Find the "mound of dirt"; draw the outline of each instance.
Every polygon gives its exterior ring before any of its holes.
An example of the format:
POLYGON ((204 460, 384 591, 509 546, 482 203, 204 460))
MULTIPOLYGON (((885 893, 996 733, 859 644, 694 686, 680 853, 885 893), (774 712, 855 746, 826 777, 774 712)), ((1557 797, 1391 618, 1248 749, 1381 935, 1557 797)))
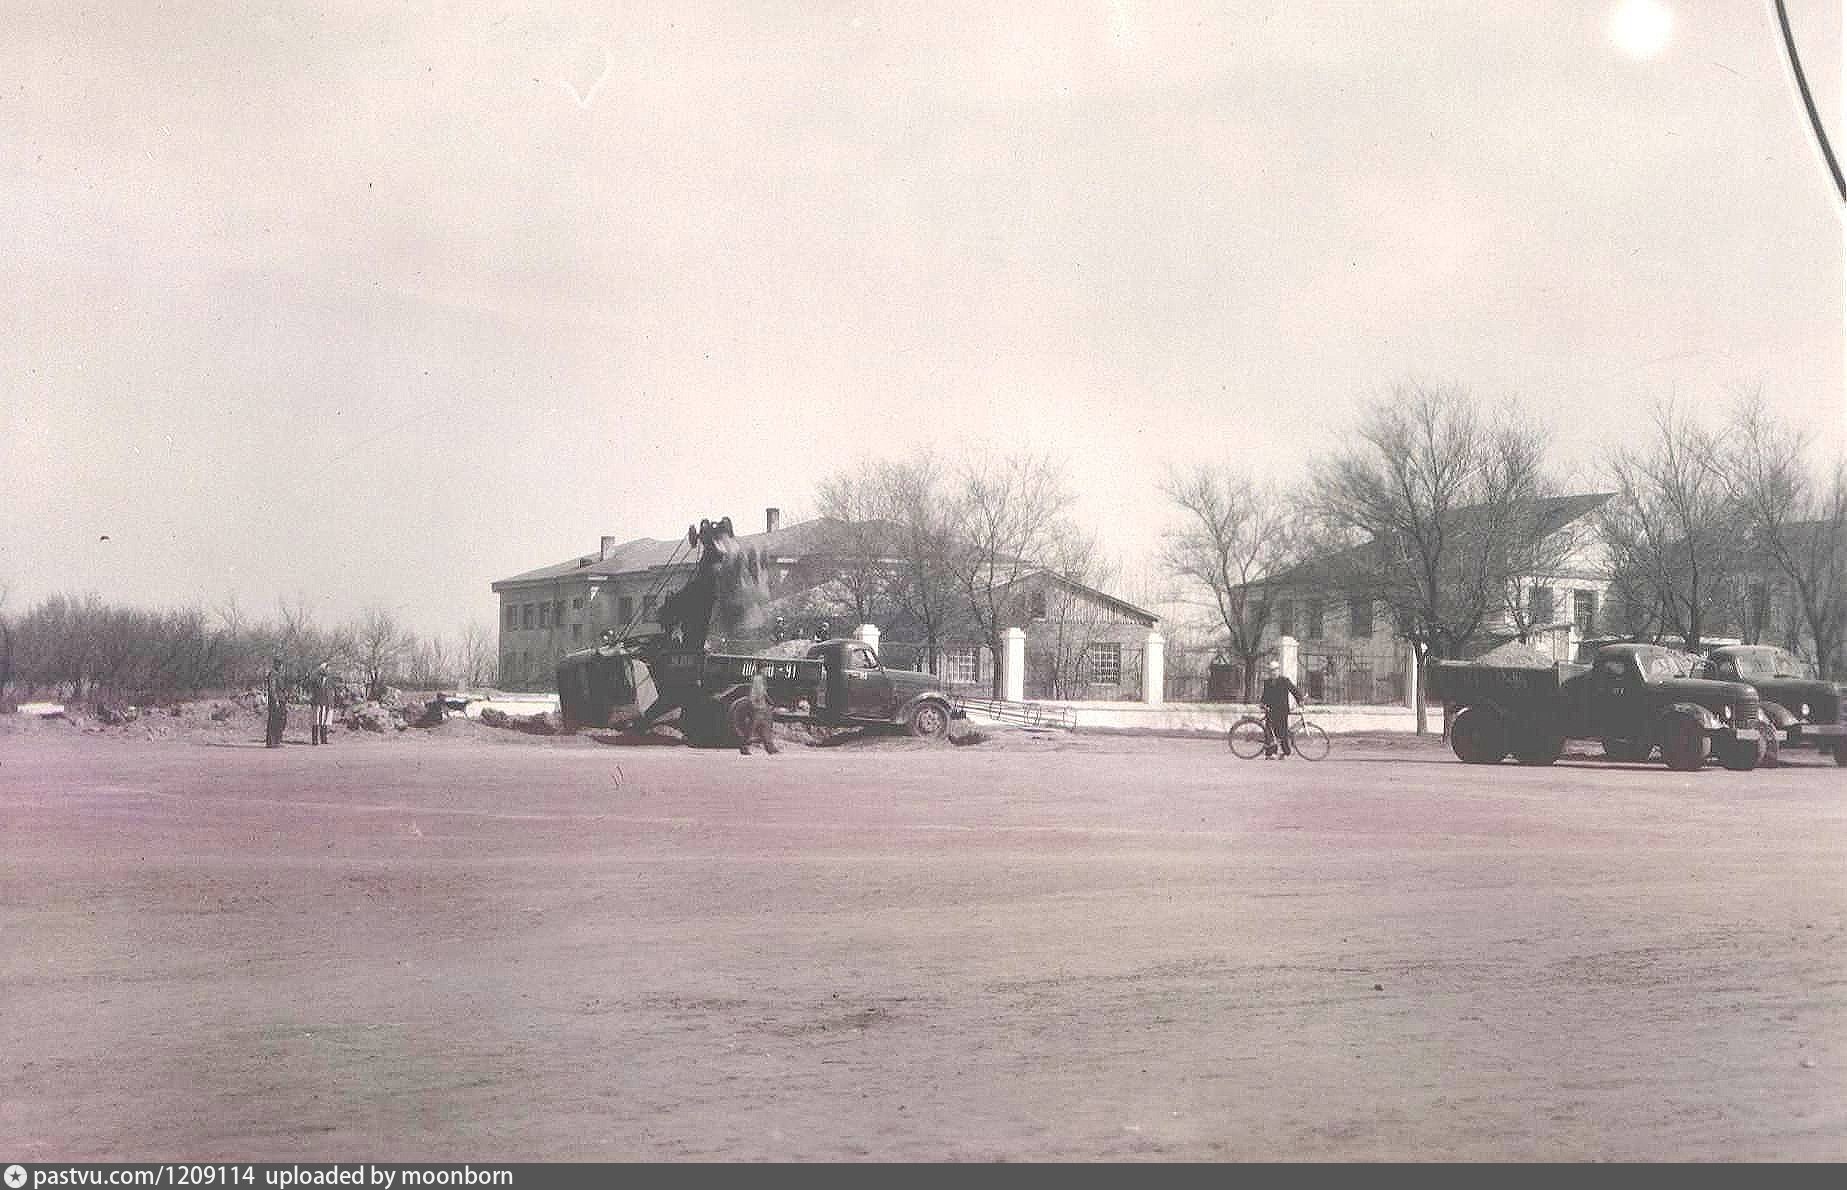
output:
POLYGON ((1506 668, 1551 668, 1555 663, 1554 659, 1519 641, 1508 641, 1474 659, 1473 664, 1506 668))

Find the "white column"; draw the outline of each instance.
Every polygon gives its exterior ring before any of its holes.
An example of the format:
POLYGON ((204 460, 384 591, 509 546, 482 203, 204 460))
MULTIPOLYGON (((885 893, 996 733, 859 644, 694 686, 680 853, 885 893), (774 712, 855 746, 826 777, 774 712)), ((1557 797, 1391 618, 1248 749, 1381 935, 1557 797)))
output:
POLYGON ((1144 647, 1143 701, 1149 705, 1161 705, 1164 701, 1164 638, 1158 630, 1151 629, 1148 633, 1144 647))
POLYGON ((1276 646, 1277 658, 1280 663, 1282 674, 1299 685, 1305 684, 1305 678, 1299 671, 1299 641, 1291 635, 1283 635, 1278 638, 1276 646))
POLYGON ((1016 626, 1004 630, 1004 656, 1002 672, 1003 680, 1003 698, 1009 701, 1024 701, 1025 632, 1016 626))
POLYGON ((1403 691, 1404 705, 1409 709, 1415 710, 1420 691, 1418 665, 1415 652, 1407 645, 1402 647, 1404 652, 1403 670, 1404 674, 1404 687, 1403 691))
POLYGON ((880 631, 874 624, 866 623, 858 626, 855 634, 857 639, 877 652, 880 638, 880 631))

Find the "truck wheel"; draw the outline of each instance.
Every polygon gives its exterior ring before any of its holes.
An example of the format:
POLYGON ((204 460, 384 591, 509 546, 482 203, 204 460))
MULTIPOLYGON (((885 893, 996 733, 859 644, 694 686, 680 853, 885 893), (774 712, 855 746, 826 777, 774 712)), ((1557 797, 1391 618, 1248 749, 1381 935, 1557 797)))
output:
POLYGON ((1642 763, 1648 760, 1653 751, 1653 745, 1646 741, 1607 739, 1603 741, 1603 753, 1610 760, 1625 763, 1642 763))
POLYGON ((1664 762, 1671 770, 1687 772, 1698 771, 1703 765, 1709 753, 1709 741, 1704 731, 1696 721, 1685 717, 1676 717, 1666 728, 1660 746, 1664 762))
POLYGON ((1729 771, 1750 771, 1758 766, 1763 753, 1761 742, 1757 740, 1734 740, 1721 741, 1717 747, 1717 753, 1722 765, 1729 771))
POLYGON ((1508 748, 1506 727, 1498 713, 1487 708, 1476 707, 1465 709, 1457 715, 1451 726, 1452 749, 1461 761, 1473 764, 1498 764, 1507 754, 1508 748))
POLYGON ((732 700, 726 709, 725 720, 729 736, 722 742, 729 747, 737 747, 748 735, 752 726, 753 712, 748 699, 742 697, 732 700))
POLYGON ((1529 766, 1544 766, 1554 764, 1562 754, 1565 741, 1562 736, 1550 736, 1534 734, 1526 737, 1512 750, 1518 764, 1529 766))
POLYGON ((907 715, 906 726, 911 735, 920 738, 937 739, 947 735, 949 720, 948 711, 936 702, 926 701, 914 706, 907 715))
POLYGON ((1834 758, 1837 765, 1842 766, 1847 766, 1847 736, 1835 741, 1834 752, 1834 758))

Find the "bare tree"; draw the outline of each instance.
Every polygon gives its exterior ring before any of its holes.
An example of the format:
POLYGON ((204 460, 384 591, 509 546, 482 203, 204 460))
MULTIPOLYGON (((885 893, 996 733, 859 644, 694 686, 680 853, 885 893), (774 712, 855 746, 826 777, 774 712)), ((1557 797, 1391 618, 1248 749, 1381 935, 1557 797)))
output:
POLYGON ((1161 484, 1161 492, 1184 514, 1181 525, 1164 533, 1162 557, 1166 569, 1182 583, 1189 602, 1212 609, 1232 652, 1244 665, 1244 700, 1254 701, 1256 664, 1266 649, 1262 638, 1273 621, 1283 590, 1262 580, 1275 576, 1297 558, 1303 538, 1296 520, 1274 489, 1262 486, 1230 469, 1201 465, 1189 472, 1170 471, 1161 484))
POLYGON ((1429 659, 1453 656, 1479 633, 1488 615, 1503 603, 1508 586, 1530 567, 1534 550, 1547 531, 1540 500, 1545 493, 1546 434, 1513 412, 1492 416, 1462 387, 1406 383, 1367 409, 1355 434, 1357 444, 1320 463, 1315 470, 1313 507, 1326 524, 1359 544, 1340 580, 1352 596, 1384 603, 1400 636, 1409 643, 1417 670, 1416 731, 1429 730, 1423 693, 1429 659))
POLYGON ((416 643, 415 636, 399 624, 391 612, 382 608, 373 608, 364 613, 352 634, 355 649, 354 660, 366 685, 368 698, 378 699, 384 694, 388 677, 392 676, 416 643))
POLYGON ((1671 400, 1655 407, 1653 439, 1643 447, 1618 449, 1607 466, 1617 495, 1600 513, 1600 525, 1609 555, 1612 581, 1619 581, 1630 595, 1644 600, 1663 631, 1678 637, 1688 651, 1698 652, 1717 612, 1725 608, 1743 564, 1743 526, 1722 474, 1711 462, 1724 448, 1671 400))
MULTIPOLYGON (((1049 581, 1035 584, 1044 604, 1033 603, 1029 609, 1042 624, 1036 661, 1051 698, 1083 697, 1089 682, 1092 648, 1118 620, 1109 609, 1074 586, 1049 581)), ((1071 530, 1052 541, 1044 569, 1078 586, 1096 588, 1110 582, 1115 570, 1103 558, 1095 537, 1071 530)))
POLYGON ((818 489, 820 514, 838 522, 829 545, 833 563, 825 582, 827 600, 849 609, 856 623, 881 623, 890 611, 894 568, 891 506, 885 474, 891 464, 852 467, 822 481, 818 489))
POLYGON ((10 618, 6 611, 6 605, 10 592, 10 584, 0 583, 0 704, 5 704, 8 689, 12 681, 14 644, 10 618))
POLYGON ((434 691, 455 686, 456 673, 455 652, 443 637, 434 636, 417 640, 407 651, 403 672, 406 680, 415 690, 434 691))
MULTIPOLYGON (((1815 659, 1825 677, 1842 674, 1843 633, 1847 631, 1847 468, 1840 459, 1819 470, 1811 466, 1808 435, 1776 419, 1756 393, 1736 403, 1725 433, 1710 440, 1707 464, 1724 488, 1732 511, 1746 518, 1751 561, 1763 564, 1770 574, 1755 577, 1781 580, 1789 589, 1815 649, 1815 659)), ((1762 631, 1765 608, 1753 599, 1747 606, 1746 630, 1762 631)))
MULTIPOLYGON (((1023 454, 998 459, 974 458, 960 468, 946 566, 960 589, 976 627, 997 659, 1004 655, 1003 632, 1023 617, 1023 602, 1028 592, 1021 580, 1041 567, 1037 560, 1056 555, 1060 542, 1074 533, 1063 513, 1069 499, 1063 466, 1048 456, 1023 454)), ((1004 693, 1001 666, 995 665, 991 690, 997 699, 1004 693)))
POLYGON ((480 621, 471 621, 462 627, 456 665, 461 681, 471 690, 492 685, 496 680, 498 665, 496 634, 492 628, 480 621))
POLYGON ((897 534, 887 593, 895 609, 924 636, 923 668, 932 673, 940 672, 940 646, 946 632, 953 626, 961 610, 961 587, 950 557, 955 548, 955 503, 946 490, 944 470, 935 457, 927 452, 880 467, 881 501, 897 534))

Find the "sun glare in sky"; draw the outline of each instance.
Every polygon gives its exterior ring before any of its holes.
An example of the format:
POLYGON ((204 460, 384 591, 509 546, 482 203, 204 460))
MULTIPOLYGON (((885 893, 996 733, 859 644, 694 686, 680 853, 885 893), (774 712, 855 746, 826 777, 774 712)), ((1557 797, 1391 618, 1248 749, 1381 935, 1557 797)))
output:
POLYGON ((1609 23, 1609 37, 1619 49, 1633 57, 1643 59, 1654 58, 1664 49, 1671 35, 1674 15, 1660 0, 1620 0, 1613 11, 1609 23))

